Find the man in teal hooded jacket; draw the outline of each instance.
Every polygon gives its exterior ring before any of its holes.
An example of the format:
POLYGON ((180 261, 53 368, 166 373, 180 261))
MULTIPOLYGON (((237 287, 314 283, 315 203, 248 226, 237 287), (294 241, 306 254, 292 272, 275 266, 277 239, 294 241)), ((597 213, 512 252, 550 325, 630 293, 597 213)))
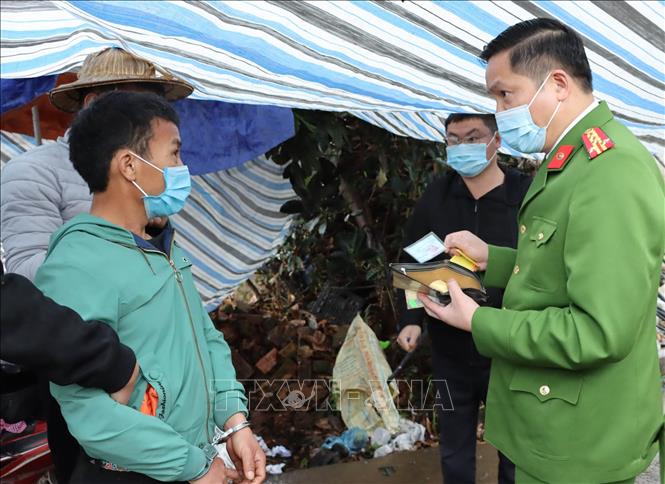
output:
POLYGON ((58 402, 70 430, 86 453, 74 473, 73 482, 126 482, 185 481, 198 483, 221 482, 231 478, 257 484, 265 478, 265 458, 250 429, 245 425, 247 410, 243 386, 236 380, 228 345, 213 325, 194 287, 189 257, 179 248, 169 225, 154 238, 145 231, 148 218, 171 215, 181 208, 190 190, 189 175, 180 158, 180 143, 177 115, 165 100, 151 94, 115 91, 102 96, 78 115, 70 131, 70 159, 93 193, 91 213, 77 216, 53 235, 45 262, 38 272, 35 284, 54 300, 77 311, 84 319, 106 321, 118 334, 121 341, 135 351, 141 374, 127 406, 116 403, 105 391, 73 385, 51 385, 51 391, 58 402), (212 446, 216 427, 233 431, 226 445, 241 474, 225 467, 212 446))

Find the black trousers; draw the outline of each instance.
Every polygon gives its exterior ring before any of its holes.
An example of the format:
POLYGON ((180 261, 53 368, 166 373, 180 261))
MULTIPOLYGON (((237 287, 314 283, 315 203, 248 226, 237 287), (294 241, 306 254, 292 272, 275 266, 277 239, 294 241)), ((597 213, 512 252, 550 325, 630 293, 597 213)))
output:
MULTIPOLYGON (((82 452, 81 452, 76 463, 73 474, 69 483, 72 484, 151 484, 160 482, 145 475, 133 472, 123 472, 106 470, 90 462, 88 457, 82 452)), ((188 484, 185 482, 176 482, 173 484, 188 484)))
MULTIPOLYGON (((445 484, 475 484, 477 430, 479 405, 486 400, 489 380, 490 367, 473 365, 464 360, 448 358, 440 354, 433 344, 432 357, 433 375, 441 400, 437 408, 439 419, 441 466, 445 484)), ((513 484, 515 480, 515 466, 499 452, 499 484, 513 484)))
POLYGON ((48 382, 44 381, 42 397, 46 405, 47 431, 48 441, 53 463, 54 463, 56 479, 59 484, 68 484, 70 480, 76 464, 78 455, 81 449, 78 443, 70 433, 63 417, 58 403, 50 394, 48 388, 48 382))

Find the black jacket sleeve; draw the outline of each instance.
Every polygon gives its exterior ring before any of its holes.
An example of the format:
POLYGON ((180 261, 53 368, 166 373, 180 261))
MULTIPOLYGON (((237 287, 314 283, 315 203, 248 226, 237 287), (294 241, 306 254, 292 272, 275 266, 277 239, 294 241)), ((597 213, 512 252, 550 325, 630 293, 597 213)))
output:
POLYGON ((130 348, 120 343, 116 332, 109 325, 96 321, 84 322, 77 313, 67 307, 61 306, 42 294, 29 280, 17 274, 2 274, 1 287, 1 324, 0 355, 2 359, 28 368, 59 385, 78 384, 82 386, 100 388, 110 393, 120 390, 128 383, 136 363, 135 355, 130 348))

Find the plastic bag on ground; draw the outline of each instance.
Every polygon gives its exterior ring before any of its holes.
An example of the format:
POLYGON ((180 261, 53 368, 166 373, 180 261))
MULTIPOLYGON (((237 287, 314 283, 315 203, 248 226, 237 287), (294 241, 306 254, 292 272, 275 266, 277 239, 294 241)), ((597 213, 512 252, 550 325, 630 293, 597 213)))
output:
POLYGON ((386 444, 391 440, 392 436, 390 432, 386 429, 382 427, 377 427, 372 433, 370 437, 371 440, 371 444, 380 447, 386 444))
MULTIPOLYGON (((401 418, 399 424, 399 432, 391 438, 390 441, 376 449, 374 453, 374 458, 382 457, 397 451, 413 450, 415 442, 424 441, 425 437, 425 428, 420 424, 401 418)), ((379 443, 373 441, 373 443, 379 443)))
POLYGON ((366 431, 356 426, 345 431, 339 436, 333 436, 327 437, 321 447, 324 449, 332 449, 334 445, 339 444, 343 446, 349 453, 357 453, 367 446, 369 439, 369 437, 366 431))
POLYGON ((393 399, 400 393, 394 381, 389 384, 386 382, 392 371, 386 360, 377 336, 358 314, 350 326, 343 344, 337 356, 333 371, 333 384, 339 397, 339 407, 343 421, 348 428, 357 427, 370 432, 381 425, 391 432, 397 432, 399 428, 399 415, 393 399))

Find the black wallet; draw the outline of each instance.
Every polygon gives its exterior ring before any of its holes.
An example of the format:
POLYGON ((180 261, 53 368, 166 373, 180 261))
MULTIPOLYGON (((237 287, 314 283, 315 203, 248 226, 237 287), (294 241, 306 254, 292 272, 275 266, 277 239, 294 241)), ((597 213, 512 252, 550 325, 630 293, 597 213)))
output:
POLYGON ((487 294, 480 278, 476 273, 449 260, 442 261, 421 263, 393 263, 389 265, 392 272, 392 283, 394 288, 412 291, 429 295, 433 299, 442 304, 449 304, 451 299, 448 291, 446 282, 452 279, 456 280, 464 292, 475 301, 479 303, 487 303, 487 294))

